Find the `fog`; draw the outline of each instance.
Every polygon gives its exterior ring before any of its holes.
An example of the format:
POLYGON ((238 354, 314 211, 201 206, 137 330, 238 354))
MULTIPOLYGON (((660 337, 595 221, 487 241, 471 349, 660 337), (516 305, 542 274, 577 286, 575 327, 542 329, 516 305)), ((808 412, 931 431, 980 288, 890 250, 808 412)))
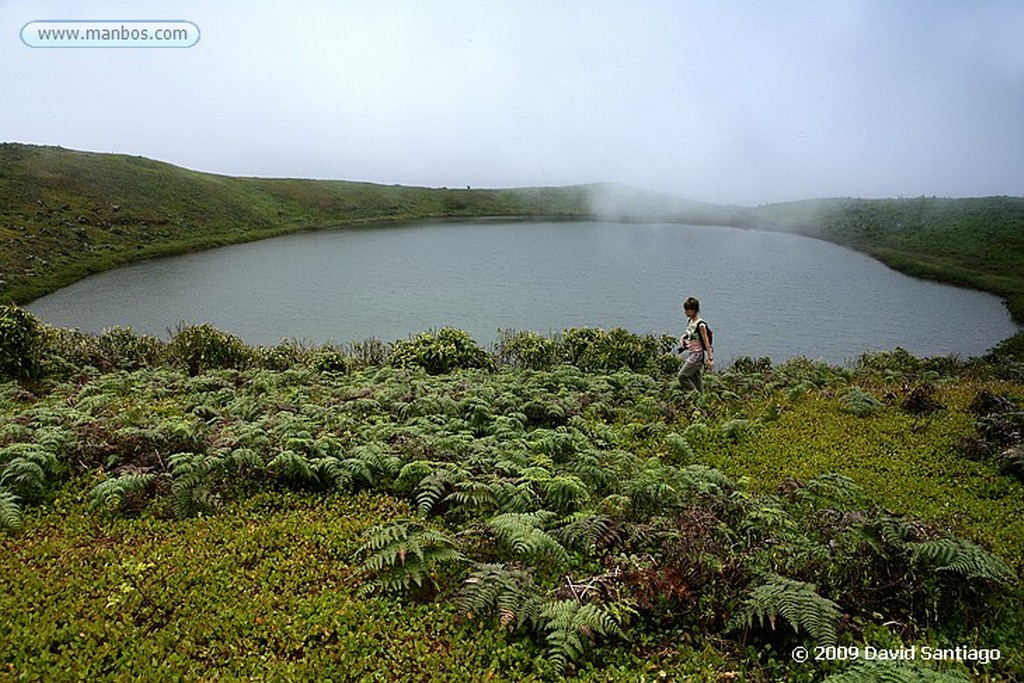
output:
POLYGON ((198 170, 231 175, 328 178, 429 186, 513 187, 608 182, 705 202, 751 205, 816 197, 974 196, 1024 193, 1024 3, 1009 1, 719 2, 646 1, 418 0, 151 2, 6 0, 0 4, 0 62, 4 79, 4 105, 0 109, 0 140, 147 156, 198 170), (197 44, 184 49, 28 47, 18 36, 28 21, 57 20, 188 20, 202 31, 197 44))

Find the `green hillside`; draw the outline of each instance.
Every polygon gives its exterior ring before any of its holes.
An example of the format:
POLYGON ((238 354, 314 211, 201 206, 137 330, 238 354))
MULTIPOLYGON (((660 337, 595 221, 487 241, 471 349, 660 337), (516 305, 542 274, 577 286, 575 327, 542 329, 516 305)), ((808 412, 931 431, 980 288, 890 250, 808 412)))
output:
POLYGON ((138 259, 200 249, 318 227, 437 217, 488 216, 579 216, 585 213, 586 188, 554 188, 499 190, 434 189, 338 181, 238 178, 201 173, 138 157, 69 151, 59 148, 0 143, 0 281, 0 299, 20 304, 93 273, 138 259))

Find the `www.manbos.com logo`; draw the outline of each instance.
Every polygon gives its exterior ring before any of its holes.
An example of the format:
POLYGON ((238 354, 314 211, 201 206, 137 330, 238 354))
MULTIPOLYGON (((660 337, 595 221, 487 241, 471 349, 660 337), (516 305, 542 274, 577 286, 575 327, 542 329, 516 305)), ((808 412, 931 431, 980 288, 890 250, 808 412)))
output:
POLYGON ((80 20, 38 20, 26 24, 21 31, 21 39, 27 46, 35 48, 186 48, 194 46, 200 39, 200 31, 197 25, 190 21, 180 20, 153 20, 149 21, 129 20, 84 21, 80 20))

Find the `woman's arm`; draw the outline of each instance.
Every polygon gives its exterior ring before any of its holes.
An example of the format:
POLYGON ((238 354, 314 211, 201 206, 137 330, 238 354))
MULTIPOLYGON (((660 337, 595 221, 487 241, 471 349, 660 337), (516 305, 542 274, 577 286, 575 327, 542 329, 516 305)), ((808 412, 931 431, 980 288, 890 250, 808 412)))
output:
POLYGON ((713 368, 714 360, 713 351, 707 335, 707 329, 706 324, 701 324, 698 329, 698 333, 701 338, 706 357, 705 359, 705 363, 709 368, 713 368))

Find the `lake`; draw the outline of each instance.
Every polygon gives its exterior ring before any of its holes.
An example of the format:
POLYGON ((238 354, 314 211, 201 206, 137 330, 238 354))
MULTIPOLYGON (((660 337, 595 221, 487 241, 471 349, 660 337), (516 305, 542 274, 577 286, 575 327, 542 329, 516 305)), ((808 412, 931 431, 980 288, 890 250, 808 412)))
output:
POLYGON ((916 355, 979 355, 1019 329, 998 297, 904 276, 860 253, 822 241, 780 233, 673 224, 623 224, 604 222, 516 222, 483 220, 338 229, 297 234, 176 257, 146 261, 90 277, 24 306, 47 323, 94 332, 117 325, 164 338, 180 323, 210 323, 253 344, 272 345, 284 340, 344 343, 376 338, 389 342, 446 325, 464 329, 487 348, 497 339, 498 329, 532 330, 548 335, 576 326, 622 327, 638 333, 679 334, 684 326, 680 303, 689 295, 701 299, 702 315, 713 327, 719 364, 740 356, 771 356, 776 363, 798 355, 842 364, 865 352, 903 347, 916 355))

